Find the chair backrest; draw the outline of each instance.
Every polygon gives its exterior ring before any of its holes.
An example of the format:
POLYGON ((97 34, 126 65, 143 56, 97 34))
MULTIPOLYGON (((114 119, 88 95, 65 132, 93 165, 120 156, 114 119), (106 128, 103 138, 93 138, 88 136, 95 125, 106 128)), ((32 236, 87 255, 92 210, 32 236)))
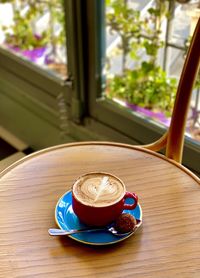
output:
POLYGON ((165 155, 169 158, 181 163, 183 150, 184 138, 187 117, 194 84, 199 68, 200 62, 200 18, 199 18, 190 44, 182 71, 178 87, 174 106, 171 121, 170 126, 166 133, 157 141, 151 144, 143 146, 146 148, 154 151, 158 151, 166 147, 166 151, 165 155))

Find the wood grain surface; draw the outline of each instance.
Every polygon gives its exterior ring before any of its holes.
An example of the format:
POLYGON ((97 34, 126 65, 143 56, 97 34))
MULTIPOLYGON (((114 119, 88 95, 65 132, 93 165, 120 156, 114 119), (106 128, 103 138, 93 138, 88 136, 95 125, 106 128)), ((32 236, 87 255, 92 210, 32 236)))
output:
POLYGON ((11 166, 1 174, 0 185, 0 277, 4 278, 43 277, 88 277, 92 278, 99 277, 167 277, 196 278, 200 277, 200 181, 186 169, 162 156, 141 148, 120 144, 86 142, 84 143, 70 144, 49 148, 28 156, 11 166), (85 245, 67 237, 49 237, 47 230, 51 227, 55 227, 54 212, 56 204, 61 195, 68 191, 77 177, 90 171, 105 171, 116 175, 124 181, 128 191, 135 191, 139 197, 139 201, 143 211, 143 227, 133 236, 118 244, 107 246, 93 246, 85 245))

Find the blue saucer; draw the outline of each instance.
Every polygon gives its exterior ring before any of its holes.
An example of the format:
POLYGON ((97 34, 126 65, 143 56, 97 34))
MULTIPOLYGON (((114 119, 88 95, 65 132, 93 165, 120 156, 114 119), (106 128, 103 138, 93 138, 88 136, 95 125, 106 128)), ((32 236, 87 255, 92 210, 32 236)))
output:
MULTIPOLYGON (((78 218, 75 214, 72 208, 72 192, 68 191, 60 198, 56 206, 55 211, 55 219, 57 224, 61 229, 68 230, 75 229, 79 229, 83 228, 87 226, 80 222, 78 218)), ((96 231, 98 232, 86 232, 77 234, 69 235, 69 237, 75 240, 86 244, 95 245, 106 245, 116 243, 121 241, 127 238, 133 234, 133 233, 129 234, 129 235, 117 237, 108 232, 100 231, 96 231)), ((142 210, 139 204, 138 204, 136 208, 133 210, 124 210, 123 212, 129 213, 132 215, 137 219, 142 220, 142 210)), ((126 203, 132 203, 132 199, 126 199, 126 203)))

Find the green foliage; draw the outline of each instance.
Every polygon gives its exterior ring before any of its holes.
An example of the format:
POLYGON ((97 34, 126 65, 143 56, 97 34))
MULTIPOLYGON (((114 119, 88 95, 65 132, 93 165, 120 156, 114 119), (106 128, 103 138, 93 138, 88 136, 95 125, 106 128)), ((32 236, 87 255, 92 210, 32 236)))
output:
POLYGON ((54 46, 57 44, 63 44, 65 36, 64 33, 64 28, 61 28, 60 34, 55 34, 54 27, 57 22, 63 25, 64 21, 64 13, 62 12, 62 8, 63 0, 55 0, 47 1, 39 0, 41 1, 25 0, 21 1, 13 0, 8 1, 0 1, 3 3, 11 3, 13 8, 13 23, 11 26, 3 27, 6 37, 6 43, 21 49, 33 49, 37 47, 46 46, 50 44, 54 46), (38 34, 35 32, 35 28, 37 20, 43 16, 45 12, 49 12, 50 16, 49 24, 47 29, 43 31, 38 34))
POLYGON ((107 15, 107 24, 110 28, 112 32, 116 32, 121 40, 121 44, 119 45, 119 49, 122 55, 122 72, 120 75, 108 76, 108 97, 112 98, 116 97, 134 104, 154 110, 161 110, 168 116, 171 112, 175 98, 176 86, 176 79, 168 78, 165 72, 157 64, 157 58, 159 49, 164 45, 160 38, 161 30, 161 22, 163 17, 167 17, 167 1, 157 0, 156 2, 156 6, 150 8, 145 18, 141 16, 140 12, 130 8, 126 0, 109 0, 109 11, 107 15), (127 61, 128 59, 133 61, 135 65, 133 69, 127 66, 127 61))
POLYGON ((143 62, 141 68, 132 70, 127 69, 124 75, 116 75, 108 81, 109 83, 108 89, 109 97, 113 98, 115 97, 140 106, 156 111, 162 110, 168 117, 170 114, 170 112, 173 107, 174 98, 176 93, 176 80, 171 78, 167 78, 166 73, 159 67, 154 68, 154 66, 148 63, 143 62))
POLYGON ((133 51, 133 46, 137 48, 139 44, 141 36, 141 28, 146 24, 142 19, 141 21, 140 12, 129 8, 125 1, 117 0, 113 0, 115 1, 109 1, 110 3, 110 7, 112 8, 111 12, 107 13, 107 25, 110 26, 111 31, 117 32, 121 39, 121 43, 119 47, 122 53, 123 59, 123 71, 126 68, 127 56, 130 53, 133 58, 138 59, 138 55, 136 51, 133 51))

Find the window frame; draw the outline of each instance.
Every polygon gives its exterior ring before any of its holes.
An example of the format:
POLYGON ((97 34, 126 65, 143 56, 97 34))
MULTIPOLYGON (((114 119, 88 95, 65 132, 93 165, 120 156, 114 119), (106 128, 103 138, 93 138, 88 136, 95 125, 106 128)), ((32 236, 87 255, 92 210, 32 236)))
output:
MULTIPOLYGON (((49 146, 54 144, 63 143, 63 141, 74 141, 74 138, 69 135, 62 136, 64 132, 64 127, 62 127, 61 113, 59 110, 59 106, 60 96, 62 96, 62 102, 64 102, 69 116, 70 113, 72 96, 77 88, 72 87, 72 82, 70 78, 65 79, 47 69, 43 68, 23 57, 14 53, 3 47, 0 47, 0 78, 1 84, 0 97, 2 101, 8 108, 1 109, 1 124, 3 125, 18 136, 28 144, 32 146, 35 150, 49 146), (27 118, 32 123, 27 133, 27 118), (51 138, 42 136, 46 132, 51 138), (8 110, 12 107, 12 110, 8 110), (24 112, 24 117, 22 116, 24 112)), ((64 9, 65 17, 69 22, 73 17, 73 13, 68 11, 67 6, 73 2, 72 0, 64 2, 64 9)), ((66 68, 70 73, 74 60, 69 58, 72 56, 66 53, 68 63, 66 68)), ((66 28, 67 24, 63 27, 70 32, 69 36, 77 32, 73 32, 72 28, 66 28)), ((69 48, 74 48, 70 44, 69 48)), ((73 42, 75 40, 71 39, 69 40, 73 42)), ((72 51, 75 53, 76 49, 72 51)))

